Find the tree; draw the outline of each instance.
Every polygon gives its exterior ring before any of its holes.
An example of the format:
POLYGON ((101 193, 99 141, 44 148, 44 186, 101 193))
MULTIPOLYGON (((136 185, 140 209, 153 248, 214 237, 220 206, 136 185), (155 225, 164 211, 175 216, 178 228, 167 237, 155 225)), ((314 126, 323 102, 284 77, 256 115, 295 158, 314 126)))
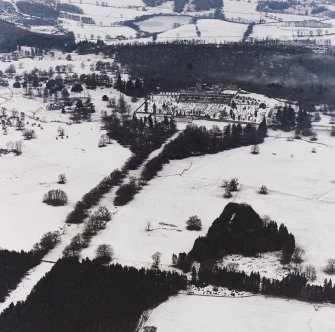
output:
POLYGON ((298 246, 296 246, 296 248, 294 250, 292 257, 292 261, 297 264, 299 264, 303 262, 303 258, 304 258, 305 251, 302 247, 298 246))
POLYGON ((255 145, 251 147, 251 153, 254 154, 259 154, 260 150, 260 149, 258 145, 255 145))
POLYGON ((66 175, 63 173, 61 174, 59 174, 58 179, 58 184, 65 184, 67 181, 66 175))
POLYGON ((335 274, 335 259, 331 259, 331 258, 327 260, 327 265, 325 269, 325 272, 329 274, 335 274))
POLYGON ((71 91, 72 92, 77 93, 81 93, 83 90, 82 85, 80 83, 76 83, 72 86, 71 91))
POLYGON ((200 231, 202 228, 202 224, 200 218, 198 216, 194 215, 195 216, 191 216, 186 222, 186 228, 189 230, 200 231))
POLYGON ((157 269, 158 269, 160 264, 161 254, 160 252, 155 252, 152 256, 152 268, 157 269))
POLYGON ((108 139, 108 136, 105 134, 101 135, 101 136, 99 140, 98 147, 105 147, 107 143, 108 139))
POLYGON ((306 278, 311 281, 315 281, 317 277, 317 273, 315 267, 310 264, 305 266, 304 273, 306 278))
POLYGON ((94 213, 94 215, 100 222, 101 220, 101 226, 105 226, 107 222, 109 222, 110 221, 112 216, 109 210, 104 206, 100 206, 94 213))
POLYGON ((263 184, 259 190, 259 193, 264 195, 268 194, 268 190, 266 186, 264 185, 263 184))
POLYGON ((238 191, 239 189, 239 182, 237 178, 232 178, 229 183, 229 190, 232 192, 238 191))
POLYGON ((106 244, 102 244, 98 246, 96 250, 96 257, 100 262, 105 264, 110 262, 111 261, 112 261, 114 254, 114 252, 111 246, 106 244))
POLYGON ((10 64, 9 67, 8 66, 5 70, 5 73, 11 74, 15 74, 16 72, 16 68, 14 64, 10 64))
POLYGON ((57 190, 51 190, 43 196, 43 202, 49 205, 57 206, 61 206, 67 204, 68 200, 67 196, 65 192, 59 189, 55 189, 57 190))
POLYGON ((60 241, 60 233, 57 231, 53 232, 49 232, 43 235, 38 246, 39 249, 43 251, 48 251, 54 248, 56 244, 60 241))
POLYGON ((23 134, 24 138, 28 140, 32 139, 36 137, 35 132, 33 129, 25 129, 23 132, 23 134))
POLYGON ((225 190, 225 192, 223 196, 225 198, 231 198, 232 196, 231 191, 229 187, 226 187, 225 190))

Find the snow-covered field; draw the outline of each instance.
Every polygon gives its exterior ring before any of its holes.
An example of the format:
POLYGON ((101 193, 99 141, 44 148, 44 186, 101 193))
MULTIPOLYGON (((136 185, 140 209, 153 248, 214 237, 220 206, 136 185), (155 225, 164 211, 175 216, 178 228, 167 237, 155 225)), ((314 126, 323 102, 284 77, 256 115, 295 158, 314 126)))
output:
POLYGON ((156 326, 159 332, 170 332, 174 331, 195 332, 200 332, 204 331, 217 332, 227 331, 232 332, 260 332, 264 331, 281 332, 293 331, 298 332, 314 331, 321 332, 332 332, 335 324, 335 308, 332 306, 314 305, 292 300, 287 300, 261 296, 241 297, 232 298, 230 297, 216 297, 179 295, 170 299, 153 310, 146 325, 147 326, 156 326))
MULTIPOLYGON (((109 174, 115 169, 121 167, 130 154, 129 150, 122 147, 116 142, 103 148, 98 148, 98 142, 104 131, 101 130, 100 117, 101 110, 105 110, 105 103, 101 101, 102 95, 106 93, 117 98, 118 94, 113 88, 108 91, 99 89, 90 93, 92 99, 97 106, 91 122, 68 125, 69 119, 69 114, 62 114, 60 110, 54 111, 48 111, 41 97, 32 99, 23 96, 23 90, 19 89, 0 87, 0 107, 5 107, 9 116, 13 109, 25 113, 25 128, 35 130, 36 138, 31 140, 25 140, 21 132, 14 127, 8 127, 8 135, 0 134, 0 148, 6 148, 8 141, 23 141, 22 155, 15 157, 12 153, 0 156, 0 196, 4 198, 0 203, 1 219, 0 248, 20 250, 30 250, 43 234, 49 231, 53 231, 64 227, 65 217, 72 209, 75 203, 104 177, 109 174), (52 189, 62 189, 67 193, 69 203, 62 207, 53 207, 42 203, 43 195, 52 189), (62 173, 66 174, 67 184, 58 184, 58 175, 62 173), (59 126, 65 130, 65 137, 57 139, 59 126)), ((27 58, 20 60, 21 65, 15 63, 18 74, 35 67, 48 70, 50 66, 63 65, 73 65, 73 71, 90 72, 90 64, 96 60, 104 60, 95 56, 78 57, 73 55, 74 61, 65 61, 65 54, 56 53, 54 57, 47 56, 41 62, 27 58)), ((4 70, 10 63, 0 63, 0 69, 4 70)))
MULTIPOLYGON (((313 264, 318 270, 318 280, 321 284, 326 276, 322 270, 326 264, 327 259, 333 257, 335 248, 334 235, 333 214, 335 203, 335 182, 331 175, 335 165, 334 153, 335 143, 334 138, 330 137, 328 131, 319 131, 319 141, 312 143, 304 140, 286 141, 291 134, 280 132, 270 132, 270 136, 261 147, 260 155, 250 155, 250 147, 244 147, 216 154, 170 162, 135 198, 130 204, 118 210, 113 219, 108 225, 106 230, 93 239, 91 247, 83 251, 82 256, 93 257, 96 247, 101 243, 108 243, 113 246, 116 258, 120 261, 144 262, 150 264, 152 254, 157 251, 162 252, 162 264, 170 265, 172 253, 187 252, 192 248, 194 240, 200 235, 204 235, 213 221, 222 211, 229 200, 223 198, 224 190, 221 186, 223 180, 237 177, 242 185, 242 189, 230 200, 249 203, 261 216, 267 215, 279 223, 284 223, 295 236, 297 243, 306 249, 306 264, 313 264), (194 213, 202 219, 203 227, 202 232, 190 232, 185 229, 185 221, 194 213), (267 196, 259 195, 257 191, 262 185, 266 185, 270 192, 267 196), (152 225, 153 231, 146 232, 145 227, 149 221, 152 225), (159 223, 171 224, 177 227, 163 226, 159 223), (317 153, 311 153, 312 147, 316 147, 317 153)), ((243 260, 239 267, 243 270, 243 260)), ((325 125, 329 119, 324 118, 325 125)), ((273 272, 274 276, 282 274, 273 272)))
POLYGON ((169 30, 179 25, 182 25, 187 24, 191 21, 189 16, 179 16, 175 15, 177 16, 156 16, 136 23, 141 30, 146 32, 155 33, 164 31, 169 30))
MULTIPOLYGON (((1 182, 0 187, 1 196, 7 198, 0 201, 1 220, 0 246, 7 249, 30 250, 33 244, 38 241, 45 232, 58 229, 64 225, 65 216, 70 212, 76 202, 105 176, 116 168, 121 167, 125 160, 130 156, 130 152, 116 143, 101 149, 98 148, 98 142, 102 133, 99 122, 94 122, 69 125, 52 121, 64 121, 68 119, 58 111, 47 111, 43 109, 37 114, 41 118, 45 118, 48 123, 41 123, 42 129, 38 126, 39 122, 26 117, 26 128, 35 128, 37 138, 30 140, 24 140, 21 131, 17 131, 15 127, 9 128, 8 135, 0 134, 0 146, 5 148, 8 141, 23 140, 23 155, 19 156, 11 154, 1 156, 0 161, 1 182), (51 189, 62 189, 68 194, 69 202, 65 207, 53 207, 42 203, 43 195, 51 189), (63 186, 57 183, 60 173, 65 173, 68 181, 63 186), (59 126, 64 128, 67 138, 57 139, 59 126), (35 122, 36 126, 30 127, 35 122)), ((30 114, 30 110, 37 109, 43 106, 36 101, 31 100, 15 95, 13 100, 3 105, 30 114)))

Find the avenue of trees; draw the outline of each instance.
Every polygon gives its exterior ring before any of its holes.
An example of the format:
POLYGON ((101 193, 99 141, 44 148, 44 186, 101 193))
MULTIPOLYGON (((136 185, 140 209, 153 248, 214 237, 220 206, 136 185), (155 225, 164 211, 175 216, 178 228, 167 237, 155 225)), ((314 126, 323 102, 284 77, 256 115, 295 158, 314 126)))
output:
POLYGON ((265 118, 257 128, 248 123, 244 128, 240 123, 226 126, 223 131, 215 127, 209 130, 204 127, 199 127, 195 125, 188 126, 180 135, 166 145, 161 153, 156 157, 150 160, 145 166, 142 172, 141 176, 143 180, 148 181, 152 179, 162 168, 164 164, 167 164, 171 160, 203 155, 209 153, 215 153, 234 148, 251 144, 254 145, 262 142, 267 133, 267 127, 265 118))

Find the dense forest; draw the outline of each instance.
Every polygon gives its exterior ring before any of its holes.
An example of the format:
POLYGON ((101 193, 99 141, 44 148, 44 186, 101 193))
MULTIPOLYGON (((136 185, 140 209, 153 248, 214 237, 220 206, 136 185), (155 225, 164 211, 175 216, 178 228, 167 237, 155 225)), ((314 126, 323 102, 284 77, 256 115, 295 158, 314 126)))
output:
POLYGON ((185 271, 189 270, 190 266, 193 261, 203 262, 213 259, 217 260, 228 254, 241 254, 245 256, 254 256, 260 253, 282 250, 282 263, 289 263, 295 248, 295 238, 282 223, 279 228, 275 221, 266 222, 248 205, 229 202, 222 213, 213 223, 209 229, 206 236, 197 238, 192 249, 189 254, 180 253, 176 265, 185 271))
POLYGON ((44 50, 48 50, 52 48, 57 48, 64 51, 70 51, 74 50, 75 46, 75 39, 73 33, 68 33, 65 35, 50 35, 41 33, 37 33, 26 30, 16 26, 14 24, 3 21, 0 20, 0 28, 1 32, 0 37, 0 52, 9 52, 17 50, 17 47, 22 45, 26 46, 39 48, 44 50))
MULTIPOLYGON (((332 92, 334 85, 333 77, 335 73, 335 58, 331 55, 316 53, 311 48, 300 45, 285 45, 275 41, 247 43, 229 43, 217 45, 203 44, 179 41, 181 42, 140 45, 109 46, 103 49, 106 54, 111 56, 115 55, 117 60, 124 66, 130 69, 131 77, 140 78, 143 83, 143 89, 147 92, 156 92, 158 87, 162 90, 176 90, 194 86, 200 80, 209 85, 220 83, 234 83, 244 90, 265 94, 271 97, 314 103, 320 102, 324 103, 335 104, 335 97, 332 92)), ((85 51, 82 46, 81 51, 85 51)))
POLYGON ((0 250, 0 302, 3 302, 5 298, 8 294, 10 290, 14 289, 27 271, 38 264, 39 264, 41 257, 41 253, 37 253, 32 251, 28 252, 23 251, 19 252, 4 250, 0 250))
POLYGON ((204 286, 208 284, 225 287, 240 291, 248 291, 253 293, 299 299, 299 300, 315 302, 328 302, 335 303, 335 288, 332 284, 331 278, 330 280, 325 279, 323 286, 311 285, 307 283, 307 278, 302 274, 294 273, 290 273, 281 280, 271 279, 263 277, 262 279, 258 272, 253 272, 249 275, 244 272, 234 271, 228 268, 209 267, 204 264, 202 264, 198 272, 198 274, 194 269, 192 275, 192 283, 198 285, 204 286))
POLYGON ((91 332, 98 331, 121 332, 133 332, 143 311, 154 307, 186 287, 186 278, 176 273, 164 272, 157 270, 138 270, 134 268, 115 265, 105 267, 94 261, 85 260, 81 263, 75 258, 67 258, 58 261, 49 273, 39 281, 34 290, 24 303, 19 303, 15 306, 11 305, 0 317, 0 331, 5 332, 61 332, 91 332))

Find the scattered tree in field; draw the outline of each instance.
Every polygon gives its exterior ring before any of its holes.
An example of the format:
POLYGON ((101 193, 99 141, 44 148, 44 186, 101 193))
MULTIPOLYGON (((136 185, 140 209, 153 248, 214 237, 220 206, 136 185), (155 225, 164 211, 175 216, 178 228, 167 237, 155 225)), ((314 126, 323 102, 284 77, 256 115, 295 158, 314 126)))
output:
POLYGON ((292 261, 297 264, 298 264, 302 263, 304 259, 305 251, 302 247, 298 246, 296 246, 293 253, 292 257, 292 261))
POLYGON ((62 174, 59 174, 58 179, 58 184, 66 184, 67 180, 66 176, 63 172, 62 174))
POLYGON ((251 148, 251 153, 254 154, 259 154, 260 150, 259 146, 257 145, 253 145, 251 148))
POLYGON ((225 192, 223 196, 225 198, 231 198, 232 196, 232 195, 231 191, 229 187, 226 187, 225 190, 225 192))
POLYGON ((335 274, 335 259, 331 259, 331 258, 327 260, 327 265, 325 269, 325 272, 329 274, 335 274))
POLYGON ((68 200, 67 196, 65 192, 59 189, 54 189, 56 190, 51 190, 46 194, 45 194, 43 198, 43 202, 49 205, 58 206, 62 206, 66 204, 67 204, 68 200))
POLYGON ((311 281, 315 281, 317 277, 317 273, 315 267, 310 264, 305 266, 304 273, 306 278, 311 281))
POLYGON ((10 152, 12 152, 17 156, 22 154, 22 142, 20 141, 10 141, 8 142, 7 143, 7 150, 10 152))
POLYGON ((239 189, 239 182, 237 178, 234 178, 230 180, 229 185, 229 190, 232 192, 238 191, 239 189))
POLYGON ((10 64, 9 67, 8 66, 5 70, 5 73, 11 74, 15 74, 16 72, 16 68, 14 64, 10 64))
POLYGON ((112 248, 110 245, 104 244, 100 244, 102 245, 99 245, 96 251, 96 258, 102 263, 110 263, 108 262, 112 261, 114 253, 112 248))
POLYGON ((31 139, 36 138, 36 135, 34 130, 32 129, 26 129, 23 131, 23 135, 26 140, 30 140, 31 139))
POLYGON ((59 137, 64 137, 65 135, 65 131, 63 127, 59 126, 57 130, 58 132, 59 137))
POLYGON ((108 141, 108 136, 105 134, 101 135, 101 136, 99 140, 98 147, 105 147, 108 141))
POLYGON ((268 188, 264 185, 262 185, 259 190, 259 193, 264 195, 268 194, 268 188))
POLYGON ((155 252, 152 256, 152 268, 157 269, 158 269, 160 264, 161 254, 160 252, 155 252))
POLYGON ((144 327, 144 328, 143 332, 157 332, 157 327, 153 326, 148 326, 144 327))
POLYGON ((188 230, 195 231, 200 231, 202 228, 202 224, 200 218, 198 216, 194 215, 195 216, 191 216, 186 222, 186 227, 188 230))
POLYGON ((316 153, 317 151, 316 152, 316 147, 313 147, 311 151, 312 153, 316 153))

